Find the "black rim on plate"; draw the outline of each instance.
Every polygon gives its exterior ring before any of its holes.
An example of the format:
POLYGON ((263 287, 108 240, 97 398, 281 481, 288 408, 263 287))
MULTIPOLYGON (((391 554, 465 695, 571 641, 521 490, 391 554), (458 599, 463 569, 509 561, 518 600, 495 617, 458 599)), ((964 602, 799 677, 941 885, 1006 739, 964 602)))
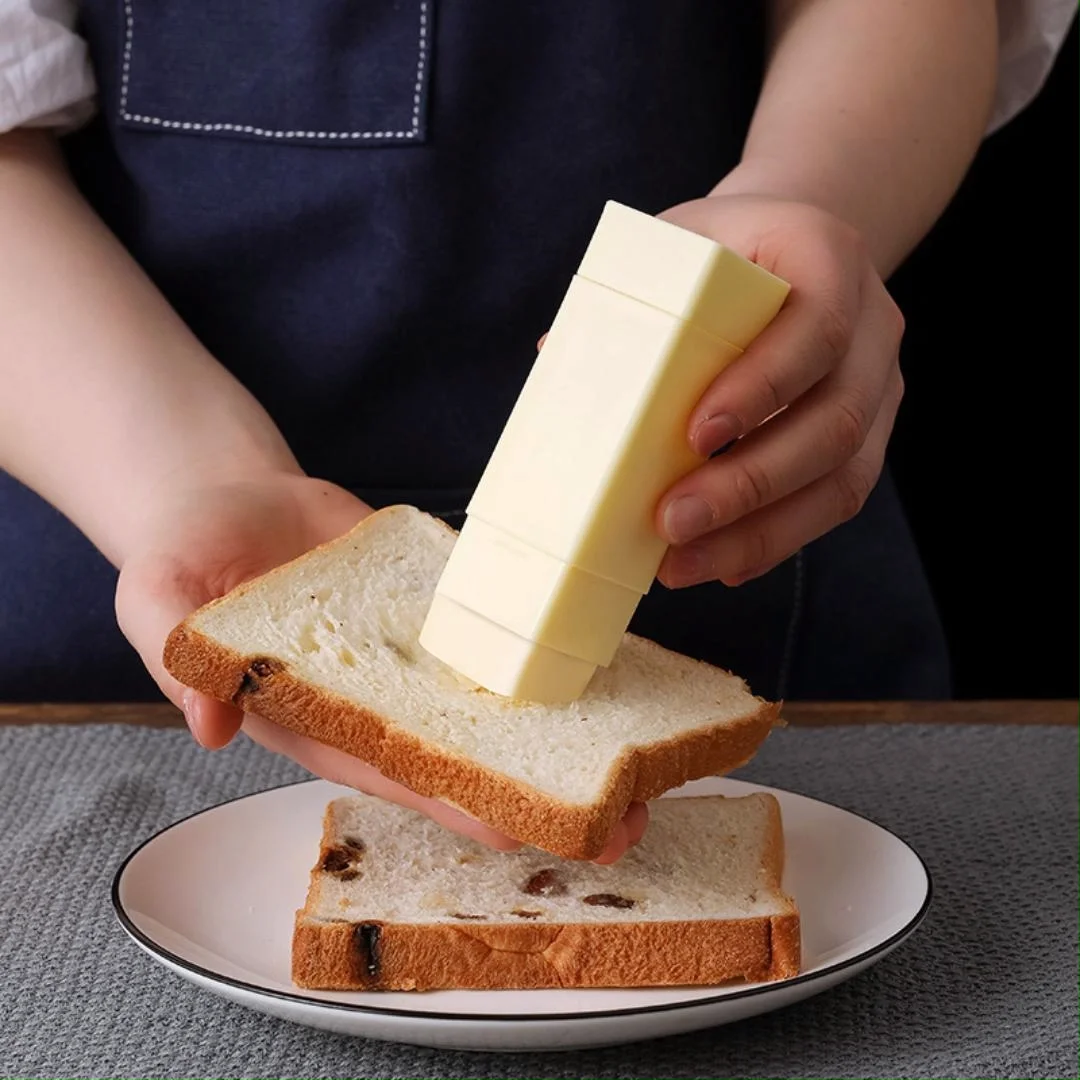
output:
POLYGON ((828 804, 832 808, 852 815, 882 830, 909 850, 916 858, 926 878, 926 894, 918 911, 905 925, 877 945, 854 956, 809 973, 694 1000, 577 1013, 505 1014, 466 1014, 391 1008, 334 1001, 263 987, 224 975, 194 963, 168 950, 140 930, 124 908, 120 898, 121 882, 126 869, 142 850, 166 833, 197 817, 233 803, 289 788, 322 781, 303 780, 274 786, 262 791, 236 797, 192 813, 159 830, 132 850, 120 865, 113 878, 111 896, 114 911, 125 932, 150 953, 208 981, 248 992, 254 995, 322 1009, 424 1020, 452 1021, 458 1023, 584 1022, 599 1019, 701 1008, 722 1002, 736 1001, 818 981, 890 951, 918 928, 931 906, 934 887, 929 869, 919 852, 890 829, 861 814, 828 804))

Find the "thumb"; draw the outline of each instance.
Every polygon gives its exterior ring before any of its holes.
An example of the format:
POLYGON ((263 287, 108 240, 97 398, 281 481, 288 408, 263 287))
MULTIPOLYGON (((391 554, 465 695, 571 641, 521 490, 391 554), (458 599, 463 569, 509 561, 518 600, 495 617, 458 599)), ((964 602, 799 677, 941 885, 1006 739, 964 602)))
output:
POLYGON ((204 585, 178 562, 161 555, 127 561, 119 574, 115 600, 115 610, 120 629, 139 655, 148 671, 167 698, 183 711, 187 725, 197 742, 209 749, 218 749, 228 744, 239 730, 242 720, 241 710, 217 701, 183 685, 165 670, 162 658, 163 647, 168 634, 193 611, 212 598, 204 585))

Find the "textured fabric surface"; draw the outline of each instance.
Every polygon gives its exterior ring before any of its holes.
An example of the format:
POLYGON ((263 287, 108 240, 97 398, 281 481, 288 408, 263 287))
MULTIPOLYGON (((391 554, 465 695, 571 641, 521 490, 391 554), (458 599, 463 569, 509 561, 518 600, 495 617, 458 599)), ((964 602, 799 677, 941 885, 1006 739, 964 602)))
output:
POLYGON ((632 1046, 566 1054, 492 1055, 439 1051, 336 1036, 263 1016, 196 989, 148 959, 124 936, 112 914, 108 890, 116 867, 133 845, 175 819, 234 796, 303 777, 299 768, 243 742, 214 755, 197 749, 184 732, 118 727, 0 729, 0 1075, 32 1077, 881 1077, 1075 1077, 1077 1073, 1077 732, 1059 728, 924 727, 792 729, 777 732, 741 776, 819 797, 872 817, 915 845, 935 877, 935 903, 921 931, 870 971, 805 1003, 734 1025, 632 1046))
MULTIPOLYGON (((87 62, 85 43, 70 30, 77 15, 77 0, 3 0, 0 4, 0 132, 22 124, 65 129, 84 121, 94 110, 95 80, 87 62)), ((1075 12, 1074 0, 998 0, 1000 50, 997 92, 990 130, 995 130, 1026 106, 1042 85, 1062 43, 1075 12)))

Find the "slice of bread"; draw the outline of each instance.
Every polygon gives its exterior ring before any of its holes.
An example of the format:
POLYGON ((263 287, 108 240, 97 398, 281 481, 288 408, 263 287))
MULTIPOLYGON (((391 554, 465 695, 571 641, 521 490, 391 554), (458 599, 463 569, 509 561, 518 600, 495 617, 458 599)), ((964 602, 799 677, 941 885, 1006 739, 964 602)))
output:
POLYGON ((165 646, 164 665, 180 682, 361 758, 422 795, 440 798, 519 840, 569 858, 589 859, 600 853, 631 800, 648 800, 691 779, 728 772, 751 758, 777 720, 779 707, 752 695, 740 678, 628 634, 609 668, 599 670, 582 697, 567 705, 543 705, 504 698, 469 683, 418 645, 419 632, 456 534, 436 519, 408 506, 395 506, 372 514, 347 534, 245 584, 195 612, 172 632, 165 646))
POLYGON ((772 980, 797 975, 800 961, 799 916, 794 902, 782 892, 783 840, 779 805, 771 795, 661 799, 653 805, 651 826, 642 842, 614 866, 562 861, 530 847, 513 853, 497 852, 445 831, 420 814, 361 795, 335 800, 327 809, 319 858, 313 870, 305 907, 297 913, 292 950, 293 981, 306 988, 400 990, 678 985, 714 985, 733 979, 772 980))

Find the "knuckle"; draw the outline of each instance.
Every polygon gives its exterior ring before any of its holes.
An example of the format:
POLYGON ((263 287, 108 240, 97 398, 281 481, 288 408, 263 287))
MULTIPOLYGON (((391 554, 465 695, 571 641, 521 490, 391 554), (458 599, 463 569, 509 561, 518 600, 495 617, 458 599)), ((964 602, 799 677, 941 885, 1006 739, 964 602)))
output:
POLYGON ((824 298, 818 309, 815 332, 829 355, 835 360, 842 358, 849 351, 854 331, 852 319, 842 298, 838 296, 824 298))
POLYGON ((835 473, 835 485, 836 507, 838 522, 843 522, 855 517, 863 508, 877 482, 879 470, 866 461, 856 458, 835 473))
POLYGON ((773 561, 773 546, 767 532, 761 528, 756 528, 749 531, 745 537, 740 547, 739 557, 737 561, 737 572, 733 575, 735 580, 744 580, 748 577, 773 561))
POLYGON ((853 225, 839 218, 832 217, 833 226, 841 242, 852 254, 861 259, 869 261, 868 249, 862 233, 853 225))
POLYGON ((130 639, 129 626, 127 616, 129 602, 129 595, 132 591, 129 583, 130 579, 121 571, 114 594, 113 603, 114 614, 122 634, 130 639))
POLYGON ((888 306, 890 323, 897 342, 902 339, 906 330, 906 320, 904 314, 893 298, 888 295, 888 306))
POLYGON ((860 230, 845 220, 826 210, 818 209, 816 213, 816 223, 821 234, 826 237, 832 249, 847 260, 853 260, 866 264, 871 262, 868 246, 860 230))
POLYGON ((758 372, 760 401, 758 407, 758 416, 763 420, 775 414, 786 404, 779 385, 763 365, 758 372))
POLYGON ((863 400, 854 394, 847 394, 837 399, 828 424, 827 431, 830 446, 837 460, 843 461, 853 458, 862 447, 870 428, 871 418, 863 400))
POLYGON ((738 516, 747 515, 770 502, 771 483, 766 473, 750 459, 739 463, 733 471, 731 479, 731 487, 734 494, 734 503, 738 516))

